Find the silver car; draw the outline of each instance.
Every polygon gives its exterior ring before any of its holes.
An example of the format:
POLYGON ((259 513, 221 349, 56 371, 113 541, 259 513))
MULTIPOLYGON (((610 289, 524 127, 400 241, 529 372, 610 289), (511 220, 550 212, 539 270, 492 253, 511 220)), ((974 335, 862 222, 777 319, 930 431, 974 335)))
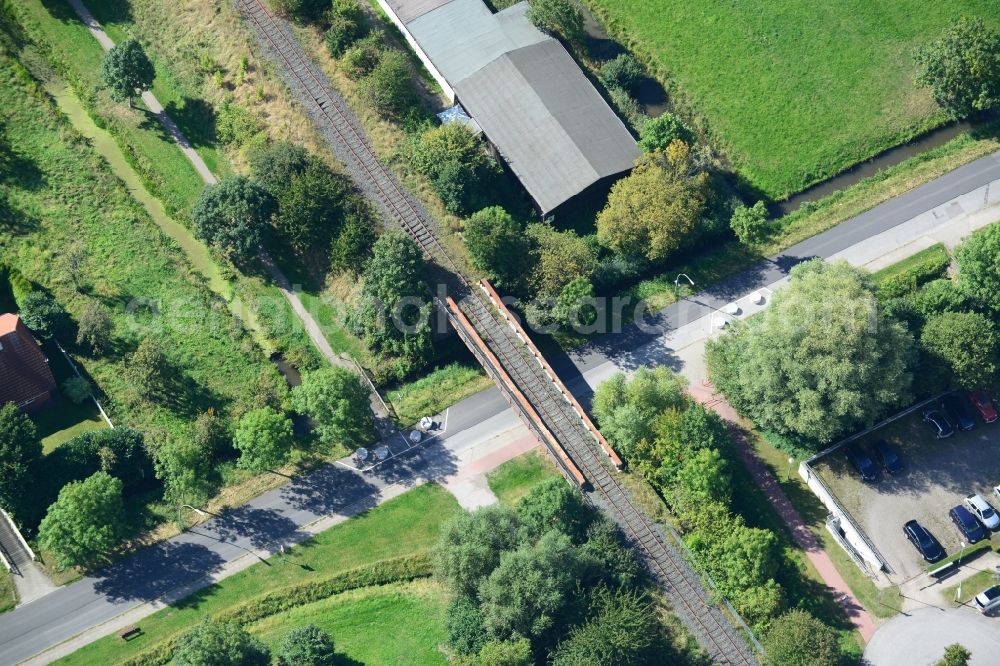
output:
POLYGON ((1000 585, 996 585, 991 587, 979 594, 974 599, 974 605, 984 614, 990 614, 1000 608, 1000 585))
POLYGON ((979 494, 970 495, 965 498, 965 504, 987 529, 994 530, 1000 528, 1000 517, 989 503, 979 494))

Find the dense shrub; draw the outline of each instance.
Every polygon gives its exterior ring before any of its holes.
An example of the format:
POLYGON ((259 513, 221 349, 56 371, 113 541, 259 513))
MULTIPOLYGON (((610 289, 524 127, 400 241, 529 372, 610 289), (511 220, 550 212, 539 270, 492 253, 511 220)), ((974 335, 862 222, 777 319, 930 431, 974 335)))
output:
POLYGON ((80 404, 87 400, 92 394, 92 388, 89 382, 82 377, 74 375, 63 382, 60 386, 61 393, 74 404, 80 404))
POLYGON ((174 652, 172 662, 173 666, 269 666, 271 662, 268 648, 239 625, 232 623, 223 623, 206 620, 181 637, 174 652))
POLYGON ((287 141, 271 142, 253 146, 248 152, 248 160, 253 180, 259 184, 273 196, 277 196, 280 191, 295 177, 301 174, 307 167, 310 161, 310 154, 303 146, 287 141))
POLYGON ((85 432, 58 447, 45 458, 44 465, 44 486, 58 492, 58 488, 72 481, 81 480, 99 471, 104 471, 122 480, 125 492, 133 492, 146 486, 153 477, 153 467, 143 434, 127 426, 119 426, 113 429, 98 430, 85 432))
POLYGON ((675 140, 680 140, 690 144, 693 139, 693 134, 689 127, 682 122, 678 117, 669 112, 664 112, 659 116, 649 120, 643 125, 638 143, 640 148, 645 152, 649 153, 664 150, 675 140))
POLYGON ((359 274, 371 255, 375 243, 378 237, 376 222, 370 219, 363 207, 364 203, 351 207, 346 213, 341 223, 339 231, 331 243, 329 257, 331 270, 335 272, 352 271, 359 274))
POLYGON ((328 26, 324 34, 324 41, 331 56, 337 58, 341 56, 349 46, 359 39, 365 36, 367 31, 363 21, 363 12, 359 4, 354 0, 336 0, 324 17, 328 26))
POLYGON ((763 240, 766 234, 767 226, 767 211, 763 202, 758 201, 752 207, 740 206, 733 212, 730 222, 731 228, 741 243, 751 246, 763 240))
POLYGON ((603 666, 611 663, 620 666, 642 666, 663 663, 664 642, 660 629, 655 607, 644 593, 627 590, 612 591, 600 587, 593 595, 594 616, 584 624, 573 630, 567 639, 559 643, 551 662, 553 666, 603 666))
POLYGON ((612 104, 618 112, 635 131, 641 134, 649 120, 648 116, 644 114, 641 106, 633 97, 629 95, 628 91, 618 86, 612 86, 608 88, 608 94, 611 100, 612 104))
POLYGON ((880 300, 884 300, 907 295, 926 283, 944 276, 950 263, 947 255, 934 254, 928 256, 919 262, 909 265, 905 270, 894 272, 884 279, 879 280, 877 293, 880 300))
POLYGON ((458 595, 450 603, 446 613, 446 623, 448 635, 448 645, 458 653, 464 655, 473 655, 479 653, 489 638, 485 627, 483 614, 476 602, 467 595, 458 595))
POLYGON ((531 0, 526 15, 527 19, 541 30, 548 33, 558 35, 570 42, 581 43, 584 37, 583 18, 581 9, 569 0, 531 0))
POLYGON ((405 54, 395 50, 386 50, 381 52, 377 62, 371 70, 361 78, 357 89, 363 99, 385 115, 396 118, 401 117, 417 104, 417 96, 413 84, 410 66, 405 54))
POLYGON ((282 640, 277 650, 277 660, 278 666, 334 666, 337 662, 333 640, 328 634, 315 625, 311 624, 292 629, 282 640))
POLYGON ((45 473, 39 466, 42 459, 42 445, 33 421, 12 403, 0 404, 0 506, 15 515, 23 525, 23 519, 35 513, 39 509, 31 506, 37 496, 37 489, 34 484, 36 473, 45 473))
POLYGON ((69 317, 65 310, 50 293, 39 290, 35 290, 28 293, 19 303, 20 308, 19 315, 23 323, 33 333, 40 338, 47 339, 60 336, 68 331, 70 322, 69 317))
POLYGON ((257 117, 249 110, 230 100, 226 100, 221 104, 215 126, 216 136, 221 143, 242 146, 250 142, 261 130, 261 124, 257 117))
POLYGON ((270 7, 277 13, 292 18, 299 19, 305 21, 314 21, 319 20, 330 7, 330 0, 269 0, 270 7))
POLYGON ((222 179, 218 184, 205 188, 193 212, 194 229, 197 236, 232 260, 245 261, 255 256, 265 228, 275 209, 275 201, 267 191, 245 177, 237 176, 222 179))
POLYGON ((991 385, 1000 367, 1000 335, 994 322, 982 314, 974 312, 946 312, 929 317, 921 334, 920 346, 934 362, 946 368, 954 382, 968 389, 973 389, 991 385))
POLYGON ((596 253, 591 245, 573 231, 560 231, 547 224, 535 223, 527 226, 525 233, 531 248, 531 260, 534 268, 529 278, 529 287, 534 294, 544 298, 556 298, 569 283, 578 278, 591 278, 597 267, 596 253))
POLYGON ((473 265, 479 270, 483 271, 488 279, 501 289, 520 292, 524 289, 530 265, 529 245, 524 233, 524 227, 501 207, 491 207, 476 212, 466 221, 463 235, 463 239, 473 265))
POLYGON ((380 35, 372 34, 356 42, 346 49, 340 62, 340 66, 346 75, 353 80, 359 80, 373 71, 383 54, 384 48, 380 35))
POLYGON ((633 56, 624 52, 611 60, 604 62, 600 69, 600 78, 607 88, 618 87, 631 94, 635 92, 644 77, 643 68, 633 56))
POLYGON ((960 269, 958 283, 961 290, 970 298, 1000 314, 1000 224, 993 224, 975 233, 962 243, 956 253, 960 269))
POLYGON ((775 666, 838 666, 842 661, 839 637, 835 630, 819 621, 804 610, 794 609, 782 615, 774 621, 763 641, 770 662, 775 666))

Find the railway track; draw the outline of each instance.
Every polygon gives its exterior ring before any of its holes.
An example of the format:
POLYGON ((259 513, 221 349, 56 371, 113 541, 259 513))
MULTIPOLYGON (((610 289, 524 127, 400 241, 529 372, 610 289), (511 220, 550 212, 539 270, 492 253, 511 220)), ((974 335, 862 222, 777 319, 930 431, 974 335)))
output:
POLYGON ((445 303, 437 303, 448 315, 450 321, 530 428, 549 449, 570 481, 583 486, 588 499, 615 521, 664 590, 676 613, 716 662, 733 666, 756 666, 759 662, 745 639, 712 600, 701 578, 645 514, 636 508, 592 434, 514 330, 498 318, 493 309, 465 280, 437 236, 432 219, 376 156, 351 110, 307 57, 285 22, 273 16, 259 0, 232 0, 255 31, 262 45, 286 72, 286 79, 359 187, 379 209, 386 220, 396 221, 437 265, 447 272, 450 292, 461 312, 453 312, 445 303))

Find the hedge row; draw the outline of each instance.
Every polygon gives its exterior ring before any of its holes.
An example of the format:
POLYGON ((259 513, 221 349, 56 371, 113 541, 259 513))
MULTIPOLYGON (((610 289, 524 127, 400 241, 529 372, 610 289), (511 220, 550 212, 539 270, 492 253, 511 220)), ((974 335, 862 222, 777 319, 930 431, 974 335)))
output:
POLYGON ((933 253, 922 260, 914 263, 903 270, 889 275, 879 280, 877 295, 882 300, 905 296, 926 283, 944 276, 950 262, 948 254, 933 253))
MULTIPOLYGON (((313 603, 350 590, 414 580, 432 575, 432 565, 428 553, 421 553, 382 561, 366 566, 352 569, 322 580, 312 581, 266 593, 240 605, 224 610, 212 616, 213 620, 224 622, 235 622, 242 625, 250 624, 297 607, 313 603)), ((182 634, 165 640, 143 652, 117 663, 121 666, 160 666, 169 662, 182 634)))

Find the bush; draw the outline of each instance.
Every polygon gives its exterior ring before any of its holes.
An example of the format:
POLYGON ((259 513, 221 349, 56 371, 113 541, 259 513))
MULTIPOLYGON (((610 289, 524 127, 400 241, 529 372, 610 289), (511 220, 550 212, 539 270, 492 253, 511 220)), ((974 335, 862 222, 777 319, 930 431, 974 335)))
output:
POLYGON ((272 143, 266 142, 251 148, 248 152, 248 160, 253 180, 266 190, 273 196, 277 196, 287 185, 291 180, 305 171, 310 162, 310 154, 303 146, 287 141, 280 141, 272 143))
POLYGON ((841 651, 837 632, 803 610, 795 609, 784 614, 774 621, 763 642, 771 664, 775 666, 838 666, 841 662, 841 651))
POLYGON ((751 246, 763 240, 766 234, 767 224, 767 211, 762 201, 758 201, 752 208, 741 205, 733 212, 730 223, 730 227, 742 244, 751 246))
POLYGON ((261 130, 261 123, 251 111, 227 99, 221 105, 215 125, 216 135, 219 141, 225 144, 233 144, 237 146, 242 146, 250 142, 261 130))
POLYGON ((349 47, 364 35, 364 27, 353 19, 340 14, 334 14, 329 18, 330 26, 324 34, 324 40, 327 50, 332 57, 337 58, 341 57, 349 47))
POLYGON ((235 623, 222 623, 206 620, 179 639, 172 661, 173 666, 270 666, 270 655, 267 647, 235 623))
POLYGON ((618 112, 633 129, 641 134, 649 120, 648 116, 644 114, 641 106, 625 89, 615 86, 608 87, 608 94, 614 107, 616 108, 618 112))
POLYGON ((331 270, 335 272, 351 271, 355 273, 360 273, 362 268, 370 257, 374 246, 378 238, 375 221, 369 219, 367 215, 355 209, 347 212, 341 224, 341 228, 332 242, 329 255, 331 270))
POLYGON ((340 67, 351 80, 359 80, 373 71, 381 59, 384 49, 379 35, 373 34, 358 41, 350 47, 346 49, 340 62, 340 67))
POLYGON ((485 644, 479 654, 478 666, 531 666, 535 663, 532 653, 532 649, 530 641, 524 637, 518 640, 504 641, 490 641, 485 644))
POLYGON ((569 0, 530 0, 530 4, 526 14, 527 19, 541 30, 547 33, 559 35, 569 42, 582 43, 584 34, 583 25, 583 16, 581 10, 569 0))
POLYGON ((490 207, 476 212, 466 221, 463 235, 463 239, 474 267, 484 272, 489 280, 499 288, 519 292, 525 288, 525 279, 530 270, 530 249, 524 233, 524 227, 501 207, 490 207))
POLYGON ((27 294, 19 304, 20 309, 19 315, 25 326, 40 338, 49 339, 65 333, 69 327, 69 319, 66 312, 53 296, 46 292, 36 290, 27 294))
POLYGON ((889 275, 878 280, 877 296, 882 301, 907 295, 926 283, 944 276, 950 263, 947 255, 935 253, 916 263, 908 265, 905 270, 888 273, 889 275))
POLYGON ((974 389, 992 385, 1000 365, 1000 335, 993 321, 980 313, 972 312, 946 312, 929 318, 921 334, 920 345, 934 361, 947 368, 956 382, 965 388, 974 389))
POLYGON ((442 166, 433 182, 435 191, 448 211, 456 215, 463 216, 482 202, 479 192, 480 183, 478 175, 469 165, 455 160, 450 160, 442 166))
POLYGON ((277 660, 278 666, 334 666, 337 662, 333 640, 328 634, 315 625, 310 624, 305 626, 292 629, 283 639, 277 650, 277 660))
POLYGON ((432 180, 436 179, 444 167, 452 161, 467 165, 475 171, 489 170, 494 164, 484 149, 482 141, 466 126, 460 123, 446 123, 422 132, 413 143, 411 151, 411 160, 415 169, 432 180))
POLYGON ((92 389, 88 381, 79 376, 74 375, 63 382, 60 387, 61 391, 65 397, 75 404, 81 404, 91 396, 92 389))
POLYGON ((618 87, 629 93, 634 93, 644 78, 643 68, 631 54, 623 53, 612 59, 602 64, 600 71, 600 78, 607 88, 618 87))
POLYGON ((479 608, 472 598, 464 595, 459 595, 450 603, 446 612, 446 622, 448 634, 448 645, 457 652, 464 655, 473 655, 479 653, 488 640, 488 636, 485 628, 483 615, 479 608))
POLYGON ((664 112, 660 116, 647 120, 642 128, 638 145, 643 151, 649 153, 664 150, 675 140, 680 140, 690 144, 693 139, 693 134, 690 128, 671 112, 664 112))
POLYGON ((358 91, 362 98, 383 114, 392 117, 401 117, 417 103, 417 96, 413 86, 411 69, 406 55, 401 52, 393 50, 386 50, 381 53, 375 66, 361 80, 358 86, 358 91))
POLYGON ((269 0, 269 4, 274 12, 287 17, 298 19, 305 21, 314 21, 319 20, 330 6, 330 0, 269 0))

